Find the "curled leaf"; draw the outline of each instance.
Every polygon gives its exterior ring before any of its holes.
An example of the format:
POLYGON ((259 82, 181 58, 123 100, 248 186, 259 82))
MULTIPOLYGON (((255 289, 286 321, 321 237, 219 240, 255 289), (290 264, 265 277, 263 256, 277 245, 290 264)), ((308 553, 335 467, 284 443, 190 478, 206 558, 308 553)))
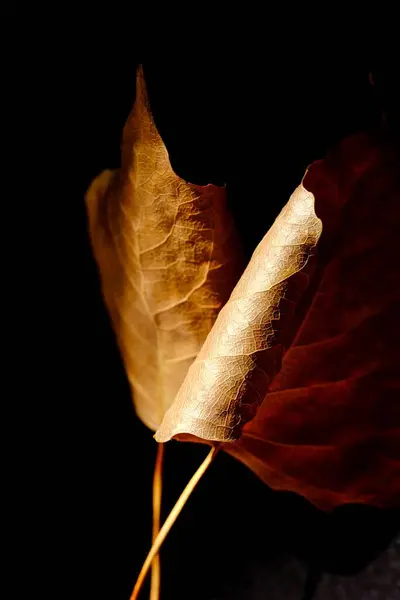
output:
POLYGON ((112 321, 133 394, 134 402, 138 415, 148 427, 155 430, 160 424, 165 412, 173 401, 190 365, 199 351, 221 308, 226 301, 240 273, 240 249, 232 220, 227 208, 225 188, 212 185, 198 186, 185 182, 173 172, 166 148, 155 126, 149 106, 143 74, 140 68, 137 75, 136 101, 124 129, 122 148, 122 166, 118 171, 105 171, 93 182, 87 194, 87 206, 92 244, 100 272, 103 295, 112 321))
POLYGON ((162 424, 155 437, 157 441, 164 442, 180 434, 190 435, 207 440, 223 442, 237 439, 240 435, 243 424, 252 417, 265 395, 271 380, 279 369, 283 347, 285 328, 293 316, 295 307, 307 286, 314 266, 310 258, 321 233, 321 223, 314 211, 314 197, 300 185, 255 251, 248 266, 220 314, 199 355, 191 367, 174 403, 165 416, 162 424))

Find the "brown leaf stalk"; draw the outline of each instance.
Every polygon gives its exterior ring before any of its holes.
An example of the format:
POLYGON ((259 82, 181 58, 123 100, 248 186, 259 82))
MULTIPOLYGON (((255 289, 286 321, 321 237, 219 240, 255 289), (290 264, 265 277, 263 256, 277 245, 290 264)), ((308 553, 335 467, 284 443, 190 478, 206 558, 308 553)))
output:
MULTIPOLYGON (((162 498, 162 480, 164 452, 164 444, 158 444, 153 481, 153 518, 152 541, 154 544, 160 529, 161 500, 162 498)), ((151 581, 150 600, 159 600, 160 592, 161 571, 160 558, 158 553, 154 558, 151 567, 151 581)))
POLYGON ((202 463, 189 481, 167 518, 160 530, 144 562, 138 577, 133 591, 130 600, 137 600, 141 589, 150 567, 155 557, 158 553, 164 541, 184 506, 200 480, 217 455, 220 445, 213 446, 202 463))

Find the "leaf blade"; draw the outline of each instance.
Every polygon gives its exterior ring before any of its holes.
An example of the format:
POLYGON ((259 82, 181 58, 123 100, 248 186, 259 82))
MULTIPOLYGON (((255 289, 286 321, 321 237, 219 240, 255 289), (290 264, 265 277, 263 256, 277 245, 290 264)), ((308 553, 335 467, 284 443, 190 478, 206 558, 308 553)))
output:
POLYGON ((88 191, 86 199, 92 245, 99 268, 104 298, 111 318, 133 394, 136 411, 143 422, 153 430, 157 429, 166 409, 171 405, 189 366, 201 347, 221 307, 226 301, 239 273, 241 252, 233 222, 227 207, 225 188, 212 185, 198 186, 182 180, 172 170, 167 150, 156 128, 149 105, 143 73, 138 69, 136 101, 124 129, 121 168, 114 172, 108 171, 97 178, 88 191))
POLYGON ((166 414, 162 424, 155 437, 157 441, 164 442, 181 434, 203 439, 221 442, 231 441, 239 437, 243 423, 253 416, 256 408, 265 396, 270 382, 279 367, 282 351, 281 332, 275 323, 281 327, 290 320, 295 306, 308 284, 313 268, 312 253, 321 233, 321 223, 314 211, 314 197, 305 190, 303 186, 299 186, 255 251, 247 268, 240 279, 229 300, 220 313, 196 360, 190 368, 174 403, 166 414))

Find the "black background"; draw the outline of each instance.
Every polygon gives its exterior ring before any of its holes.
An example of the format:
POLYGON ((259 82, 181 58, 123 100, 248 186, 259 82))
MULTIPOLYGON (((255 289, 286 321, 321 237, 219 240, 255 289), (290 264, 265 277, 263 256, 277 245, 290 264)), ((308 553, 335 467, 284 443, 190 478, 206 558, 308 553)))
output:
MULTIPOLYGON (((63 133, 71 121, 73 139, 55 176, 68 187, 68 205, 64 205, 62 218, 69 222, 67 249, 71 256, 77 251, 77 270, 83 266, 82 280, 70 272, 64 276, 61 294, 72 294, 65 311, 74 315, 62 325, 57 311, 57 346, 48 349, 49 356, 68 341, 72 346, 63 363, 53 372, 62 415, 52 418, 52 437, 62 437, 60 457, 51 469, 57 501, 62 497, 63 509, 54 510, 55 537, 69 548, 56 556, 62 582, 77 581, 71 597, 100 598, 127 600, 151 541, 151 482, 156 449, 151 433, 135 416, 123 368, 101 296, 98 277, 87 234, 83 196, 90 182, 101 170, 118 166, 121 131, 134 100, 136 64, 143 62, 154 118, 169 151, 172 165, 179 175, 194 183, 227 183, 230 204, 248 257, 298 183, 309 163, 321 157, 329 146, 349 133, 380 124, 382 105, 391 101, 393 70, 387 55, 380 56, 362 43, 321 35, 318 42, 306 44, 307 35, 288 36, 278 45, 261 41, 257 48, 249 48, 239 39, 219 52, 193 52, 189 29, 185 29, 180 51, 174 54, 164 45, 151 55, 148 44, 132 43, 125 27, 120 36, 106 36, 92 30, 82 52, 65 58, 62 84, 53 95, 57 144, 47 147, 48 157, 61 145, 59 110, 69 113, 74 102, 73 119, 60 120, 63 133), (368 81, 371 67, 382 85, 374 91, 368 81)), ((328 515, 296 495, 271 491, 232 458, 221 454, 196 490, 165 543, 162 552, 162 599, 253 600, 247 591, 249 584, 266 565, 292 554, 305 560, 310 567, 310 588, 320 572, 355 573, 386 547, 400 526, 399 513, 360 506, 343 507, 328 515)), ((207 451, 200 446, 170 442, 166 449, 163 507, 165 516, 207 451)), ((204 30, 200 44, 214 46, 214 34, 204 30)))

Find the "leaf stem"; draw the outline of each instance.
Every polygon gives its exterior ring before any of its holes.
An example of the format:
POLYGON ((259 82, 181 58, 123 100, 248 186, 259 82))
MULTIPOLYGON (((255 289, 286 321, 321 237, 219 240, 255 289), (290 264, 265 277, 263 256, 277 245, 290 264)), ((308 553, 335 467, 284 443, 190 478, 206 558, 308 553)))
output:
POLYGON ((213 461, 219 449, 219 445, 215 445, 210 450, 207 456, 187 484, 178 500, 174 506, 160 530, 144 562, 131 595, 130 600, 137 600, 144 581, 155 556, 157 555, 163 543, 169 532, 183 508, 186 502, 195 488, 199 481, 213 461))
MULTIPOLYGON (((159 443, 158 445, 153 480, 153 494, 152 498, 153 504, 153 516, 152 539, 152 543, 154 543, 156 539, 160 529, 161 500, 162 498, 162 475, 163 469, 164 447, 164 443, 159 443)), ((151 579, 150 600, 159 600, 160 594, 161 568, 159 553, 154 558, 151 565, 151 579)))

